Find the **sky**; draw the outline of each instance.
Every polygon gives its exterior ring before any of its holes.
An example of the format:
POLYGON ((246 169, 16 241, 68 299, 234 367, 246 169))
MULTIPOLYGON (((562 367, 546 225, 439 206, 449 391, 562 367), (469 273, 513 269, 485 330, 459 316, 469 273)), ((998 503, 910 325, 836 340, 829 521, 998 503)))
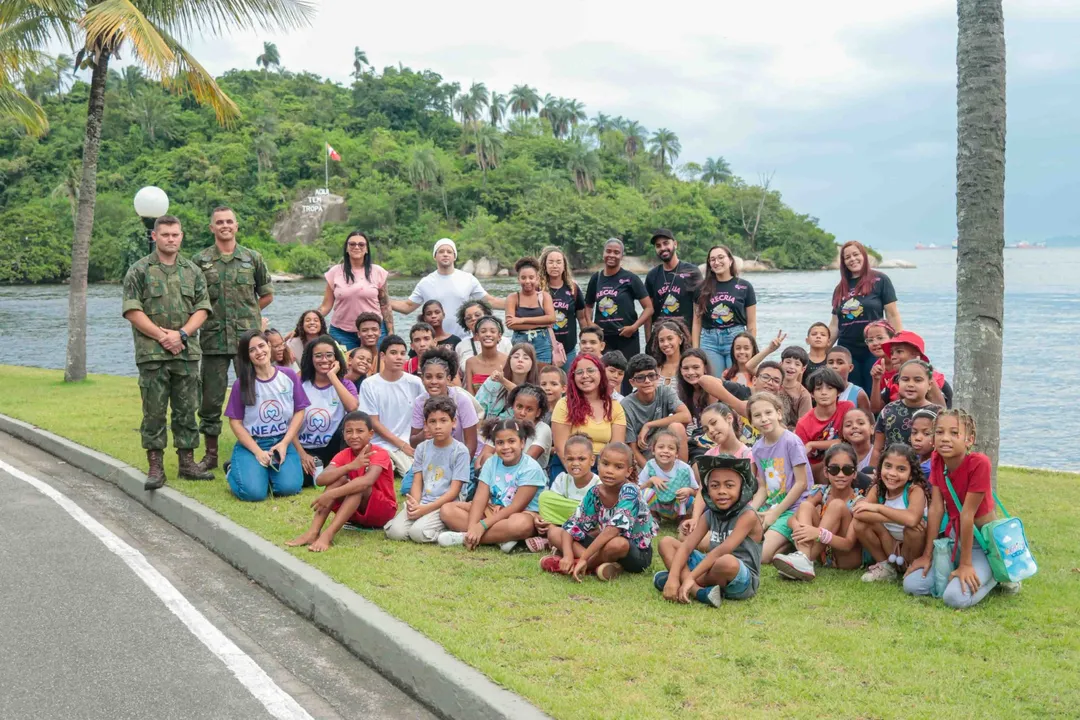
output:
MULTIPOLYGON (((773 186, 795 210, 815 216, 839 240, 858 239, 881 249, 911 248, 916 242, 949 244, 955 236, 956 4, 945 0, 907 0, 896 2, 774 0, 768 3, 640 2, 509 3, 485 0, 451 3, 416 0, 405 5, 322 0, 311 28, 285 33, 254 32, 189 42, 189 48, 215 75, 233 67, 252 68, 265 40, 277 43, 284 67, 349 82, 354 45, 363 49, 376 69, 400 63, 417 70, 429 68, 465 87, 477 80, 504 94, 516 83, 581 101, 592 118, 597 112, 636 119, 651 131, 664 126, 678 134, 683 148, 678 163, 725 156, 736 174, 751 182, 771 173, 773 186)), ((1075 0, 1005 0, 1008 101, 1006 236, 1009 243, 1080 233, 1080 132, 1080 3, 1075 0)))

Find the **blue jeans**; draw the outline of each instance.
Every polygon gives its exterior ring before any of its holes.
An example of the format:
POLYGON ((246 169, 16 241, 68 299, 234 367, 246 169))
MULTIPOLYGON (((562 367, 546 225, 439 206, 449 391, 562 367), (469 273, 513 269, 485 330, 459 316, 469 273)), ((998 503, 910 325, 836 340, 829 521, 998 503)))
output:
POLYGON ((746 331, 746 326, 734 326, 726 329, 709 329, 705 328, 701 329, 699 348, 704 351, 709 359, 713 376, 718 377, 734 363, 731 354, 731 347, 735 336, 746 331))
MULTIPOLYGON (((277 470, 262 466, 252 452, 237 441, 233 449, 230 466, 226 478, 232 492, 239 499, 245 501, 260 501, 266 499, 271 489, 275 496, 285 496, 299 493, 303 484, 303 469, 298 455, 292 445, 288 446, 286 456, 277 470)), ((280 442, 283 436, 254 439, 261 450, 268 450, 274 445, 280 442)))
POLYGON ((349 332, 336 327, 330 324, 329 329, 329 333, 333 339, 343 346, 348 352, 360 346, 360 342, 358 334, 354 332, 349 332))
POLYGON ((552 354, 553 350, 552 346, 550 332, 547 328, 525 331, 515 331, 512 336, 512 344, 525 343, 533 345, 539 363, 550 364, 552 360, 552 354))

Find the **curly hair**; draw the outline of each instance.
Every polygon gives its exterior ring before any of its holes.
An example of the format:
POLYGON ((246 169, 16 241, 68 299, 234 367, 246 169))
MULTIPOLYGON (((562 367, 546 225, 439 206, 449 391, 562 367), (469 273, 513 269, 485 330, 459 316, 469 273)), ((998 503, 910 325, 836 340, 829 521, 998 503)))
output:
POLYGON ((484 299, 475 299, 464 302, 458 309, 455 317, 460 328, 468 330, 465 319, 465 313, 471 308, 475 306, 481 307, 485 316, 489 316, 493 315, 491 306, 484 299))
POLYGON ((875 477, 875 487, 877 491, 877 499, 879 503, 885 502, 887 489, 882 476, 882 469, 885 459, 892 455, 900 455, 909 465, 910 471, 908 484, 918 486, 923 490, 928 502, 931 495, 931 489, 927 479, 922 471, 918 455, 910 446, 904 443, 893 443, 882 452, 877 465, 875 477))
POLYGON ((317 337, 328 334, 328 329, 326 321, 323 315, 316 309, 309 309, 302 313, 297 322, 294 332, 294 337, 300 339, 303 344, 307 345, 309 341, 317 337), (314 314, 319 318, 320 326, 319 331, 313 336, 309 338, 304 329, 304 321, 309 314, 314 314))
POLYGON ((690 334, 681 318, 662 320, 652 326, 652 331, 646 349, 646 353, 655 359, 659 367, 663 365, 667 359, 659 346, 659 331, 668 330, 676 334, 680 341, 680 360, 683 353, 692 348, 692 342, 690 334))

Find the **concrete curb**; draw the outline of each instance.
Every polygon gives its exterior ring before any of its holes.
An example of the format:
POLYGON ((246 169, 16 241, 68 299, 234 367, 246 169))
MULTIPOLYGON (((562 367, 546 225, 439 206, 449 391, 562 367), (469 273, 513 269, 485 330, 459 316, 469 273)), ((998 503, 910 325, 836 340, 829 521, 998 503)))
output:
POLYGON ((343 644, 359 658, 443 717, 453 720, 499 719, 526 720, 549 717, 519 696, 500 687, 478 671, 448 654, 444 649, 351 590, 232 521, 169 487, 151 492, 143 490, 144 473, 116 459, 19 420, 0 414, 0 431, 12 435, 118 487, 158 515, 196 539, 343 644))

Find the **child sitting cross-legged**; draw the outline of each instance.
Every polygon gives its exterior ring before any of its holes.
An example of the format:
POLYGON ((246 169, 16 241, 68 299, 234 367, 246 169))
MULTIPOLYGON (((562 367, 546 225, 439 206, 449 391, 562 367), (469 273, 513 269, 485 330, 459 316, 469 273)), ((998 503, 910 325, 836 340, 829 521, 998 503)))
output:
POLYGON ((672 537, 663 537, 659 543, 661 556, 668 570, 655 573, 653 583, 668 601, 687 603, 693 600, 719 608, 724 598, 736 600, 747 599, 755 594, 759 586, 763 531, 758 517, 751 504, 757 488, 750 460, 722 454, 699 458, 698 465, 705 486, 701 496, 708 509, 683 543, 672 537), (709 548, 707 555, 697 548, 706 538, 709 548))
POLYGON ((654 434, 651 449, 652 456, 645 464, 637 478, 643 498, 658 521, 662 518, 673 519, 679 524, 688 517, 698 490, 700 486, 690 466, 678 457, 680 444, 678 435, 668 428, 662 428, 654 434))
POLYGON ((566 469, 554 478, 549 488, 540 492, 539 499, 539 516, 535 522, 536 536, 526 540, 527 548, 533 552, 541 552, 550 546, 547 536, 550 527, 563 525, 574 513, 589 490, 599 483, 599 478, 592 470, 593 457, 592 442, 589 437, 581 434, 575 434, 568 439, 564 446, 566 469))
POLYGON ((494 442, 495 454, 484 463, 472 502, 450 502, 441 508, 440 515, 448 530, 438 536, 438 544, 445 547, 463 544, 470 551, 482 544, 498 544, 505 553, 512 552, 519 542, 534 535, 535 514, 538 510, 538 491, 546 485, 546 477, 538 462, 525 453, 525 442, 533 432, 532 424, 511 418, 490 418, 485 421, 483 434, 494 442))
POLYGON ((433 543, 444 528, 439 510, 448 503, 456 500, 464 484, 469 480, 471 466, 469 449, 453 437, 458 404, 448 396, 436 395, 428 398, 423 405, 424 429, 428 437, 415 448, 412 471, 414 477, 422 478, 421 482, 413 482, 404 507, 384 528, 388 539, 401 541, 409 539, 422 543, 433 543))
POLYGON ((875 562, 862 577, 863 582, 894 581, 898 576, 897 567, 901 568, 922 555, 926 541, 925 528, 929 487, 919 465, 918 457, 909 445, 893 443, 882 453, 874 483, 863 500, 857 502, 854 509, 855 531, 863 547, 872 555, 875 562))
POLYGON ((371 418, 363 411, 351 411, 342 420, 344 441, 347 447, 336 455, 315 481, 317 485, 325 486, 325 491, 310 504, 315 513, 308 531, 285 544, 289 546, 307 546, 310 551, 321 552, 329 548, 336 533, 348 522, 364 527, 382 528, 393 518, 397 510, 393 481, 393 464, 386 450, 371 444, 373 432, 371 418), (333 512, 334 518, 330 525, 322 529, 333 512))
POLYGON ((777 554, 771 562, 781 576, 789 579, 810 581, 815 578, 814 564, 820 561, 827 567, 842 569, 856 569, 862 567, 862 549, 853 527, 852 509, 862 494, 854 487, 858 474, 856 452, 844 442, 831 446, 825 453, 823 462, 824 478, 827 484, 814 486, 809 496, 789 522, 796 551, 789 554, 777 554))
POLYGON ((552 555, 541 559, 540 568, 551 573, 570 574, 580 582, 583 574, 594 573, 601 581, 610 581, 625 571, 639 574, 649 568, 652 561, 652 539, 657 533, 657 528, 636 484, 632 481, 633 457, 630 448, 622 442, 610 442, 601 450, 598 462, 600 482, 588 491, 574 514, 561 528, 553 525, 548 532, 548 539, 562 556, 552 555))
MULTIPOLYGON (((704 456, 715 456, 725 454, 738 458, 752 459, 751 449, 742 442, 741 437, 740 419, 731 408, 721 401, 708 406, 702 411, 700 421, 701 425, 714 445, 706 452, 704 456)), ((679 527, 679 540, 683 541, 695 528, 703 515, 706 508, 704 501, 704 493, 699 492, 695 499, 691 518, 683 521, 679 527)), ((701 487, 700 470, 696 464, 692 468, 701 487)), ((699 550, 708 551, 707 540, 703 540, 699 550)))

